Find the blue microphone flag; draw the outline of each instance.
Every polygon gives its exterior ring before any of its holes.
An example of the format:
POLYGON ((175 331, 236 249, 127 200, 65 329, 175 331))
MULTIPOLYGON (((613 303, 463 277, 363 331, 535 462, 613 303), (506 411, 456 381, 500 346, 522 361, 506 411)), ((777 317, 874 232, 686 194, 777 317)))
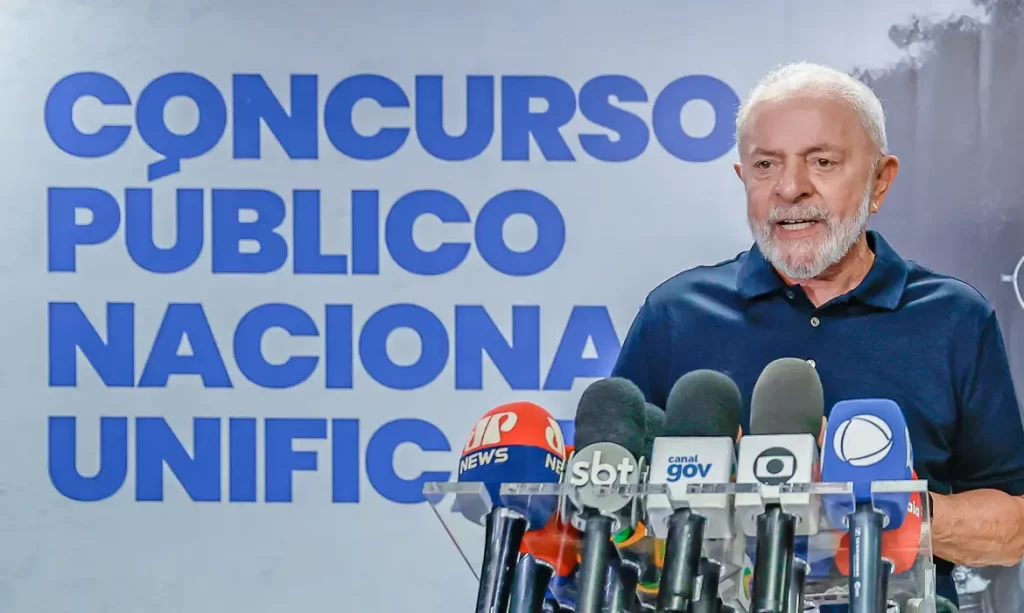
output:
MULTIPOLYGON (((913 462, 909 433, 904 416, 898 404, 891 399, 857 399, 842 401, 836 404, 830 414, 822 451, 821 478, 823 482, 853 482, 855 503, 873 502, 877 510, 886 516, 885 529, 898 529, 904 519, 909 502, 910 492, 872 494, 872 483, 878 481, 912 480, 913 462)), ((850 500, 840 496, 823 496, 826 514, 834 526, 842 527, 845 519, 854 509, 850 500)))

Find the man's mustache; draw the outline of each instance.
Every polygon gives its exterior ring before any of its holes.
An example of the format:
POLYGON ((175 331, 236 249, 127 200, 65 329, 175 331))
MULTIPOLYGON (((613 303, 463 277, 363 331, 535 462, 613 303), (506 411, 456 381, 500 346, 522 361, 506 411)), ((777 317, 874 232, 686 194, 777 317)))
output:
POLYGON ((822 207, 814 206, 789 206, 785 207, 777 207, 771 210, 764 223, 769 224, 774 224, 782 221, 793 220, 821 221, 830 222, 831 217, 828 211, 822 207))

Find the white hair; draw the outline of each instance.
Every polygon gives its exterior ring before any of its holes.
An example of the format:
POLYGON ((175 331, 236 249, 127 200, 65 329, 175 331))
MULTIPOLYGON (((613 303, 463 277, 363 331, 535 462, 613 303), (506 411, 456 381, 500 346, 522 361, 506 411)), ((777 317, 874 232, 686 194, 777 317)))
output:
POLYGON ((807 62, 798 62, 775 67, 756 84, 738 111, 736 122, 736 137, 738 141, 746 128, 752 110, 758 103, 809 94, 824 95, 844 101, 856 111, 866 132, 880 154, 887 154, 887 141, 885 127, 885 114, 880 100, 868 86, 848 74, 830 67, 807 62))

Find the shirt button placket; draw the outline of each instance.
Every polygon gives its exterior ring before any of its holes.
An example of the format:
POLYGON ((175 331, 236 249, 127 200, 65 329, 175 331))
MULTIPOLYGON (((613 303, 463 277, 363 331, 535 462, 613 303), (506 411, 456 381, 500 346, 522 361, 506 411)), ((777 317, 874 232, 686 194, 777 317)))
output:
MULTIPOLYGON (((816 316, 812 316, 810 319, 810 325, 815 328, 819 327, 820 323, 820 319, 816 316)), ((808 359, 807 362, 812 368, 816 368, 816 361, 813 359, 808 359)))

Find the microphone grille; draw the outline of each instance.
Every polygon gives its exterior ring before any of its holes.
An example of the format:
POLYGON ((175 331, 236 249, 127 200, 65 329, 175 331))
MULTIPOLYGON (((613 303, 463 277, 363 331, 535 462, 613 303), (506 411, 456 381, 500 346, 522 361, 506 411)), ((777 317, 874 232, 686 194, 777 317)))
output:
POLYGON ((649 403, 645 403, 645 457, 650 458, 652 452, 654 439, 662 435, 666 419, 665 411, 653 404, 649 403))
POLYGON ((742 401, 740 390, 731 378, 720 372, 702 369, 690 372, 679 378, 670 391, 666 404, 666 418, 662 436, 727 436, 736 439, 741 419, 742 401))
POLYGON ((645 447, 646 415, 645 400, 643 393, 635 384, 623 378, 611 377, 595 381, 583 393, 579 402, 575 420, 575 449, 580 450, 591 444, 599 442, 610 442, 618 444, 627 449, 636 459, 643 455, 645 447))
POLYGON ((770 363, 764 370, 755 384, 751 401, 751 434, 765 435, 782 434, 809 434, 816 436, 820 433, 824 411, 824 399, 822 385, 816 370, 806 360, 795 358, 781 358, 770 363))

